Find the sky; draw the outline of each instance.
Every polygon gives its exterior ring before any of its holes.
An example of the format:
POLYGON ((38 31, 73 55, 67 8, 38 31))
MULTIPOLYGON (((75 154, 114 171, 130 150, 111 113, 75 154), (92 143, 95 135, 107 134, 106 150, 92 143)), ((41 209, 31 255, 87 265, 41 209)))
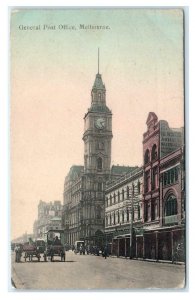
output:
POLYGON ((146 130, 146 119, 150 111, 155 112, 159 119, 168 120, 170 127, 178 128, 184 125, 183 108, 184 104, 183 93, 183 15, 180 9, 83 9, 30 9, 12 10, 10 34, 10 86, 11 156, 11 237, 15 238, 26 232, 31 233, 34 220, 37 218, 37 206, 40 200, 46 201, 63 200, 63 190, 64 180, 71 166, 75 164, 83 164, 83 153, 84 147, 82 139, 84 128, 84 116, 91 103, 90 95, 97 71, 97 49, 100 48, 100 70, 107 92, 106 101, 113 114, 112 164, 129 165, 142 165, 142 140, 143 134, 146 130), (79 29, 80 24, 89 25, 104 25, 110 28, 106 30, 89 30, 79 29), (25 26, 40 26, 40 30, 30 29, 24 30, 25 26), (60 29, 66 25, 75 26, 74 30, 60 29), (51 29, 43 30, 45 24, 51 29))

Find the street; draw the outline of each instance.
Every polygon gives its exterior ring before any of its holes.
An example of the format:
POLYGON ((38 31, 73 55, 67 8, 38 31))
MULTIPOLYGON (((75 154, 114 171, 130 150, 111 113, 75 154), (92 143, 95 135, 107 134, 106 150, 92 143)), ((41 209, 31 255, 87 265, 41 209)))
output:
POLYGON ((39 263, 36 258, 33 258, 33 262, 24 262, 23 257, 21 263, 15 263, 14 257, 14 253, 12 253, 12 279, 16 288, 21 289, 30 289, 34 290, 47 289, 53 290, 54 289, 68 289, 72 290, 79 289, 127 289, 164 288, 171 289, 184 287, 185 269, 185 265, 174 265, 166 263, 160 263, 127 259, 123 258, 109 257, 105 259, 101 256, 75 254, 71 251, 66 251, 66 262, 61 262, 57 256, 54 262, 44 262, 42 257, 39 263))

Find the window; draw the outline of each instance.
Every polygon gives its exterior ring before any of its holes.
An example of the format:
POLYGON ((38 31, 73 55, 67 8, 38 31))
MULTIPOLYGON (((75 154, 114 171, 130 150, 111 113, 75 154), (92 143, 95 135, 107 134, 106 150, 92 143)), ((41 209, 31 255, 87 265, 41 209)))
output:
POLYGON ((118 224, 120 221, 120 215, 119 210, 117 214, 118 216, 118 224))
POLYGON ((124 190, 122 188, 122 200, 124 200, 124 190))
POLYGON ((127 197, 129 200, 129 186, 127 186, 127 197))
POLYGON ((129 210, 128 208, 126 212, 127 214, 127 223, 129 220, 129 210))
POLYGON ((152 148, 152 160, 158 159, 157 158, 158 156, 157 151, 157 147, 155 143, 152 148))
POLYGON ((138 194, 142 193, 141 192, 141 186, 140 181, 138 181, 137 186, 138 194))
POLYGON ((109 217, 110 221, 110 226, 112 223, 111 213, 109 217))
POLYGON ((102 183, 100 181, 98 184, 98 192, 101 192, 102 190, 102 183))
POLYGON ((120 202, 120 192, 118 190, 118 202, 120 202))
POLYGON ((175 181, 178 181, 178 168, 176 166, 175 171, 175 181))
POLYGON ((150 160, 149 155, 149 150, 147 149, 145 153, 144 159, 144 163, 147 164, 149 161, 150 160))
POLYGON ((164 185, 167 185, 168 181, 168 177, 167 174, 168 176, 167 172, 165 172, 163 178, 164 176, 163 180, 164 178, 164 185))
POLYGON ((134 196, 135 192, 135 188, 133 183, 132 185, 132 196, 134 196))
POLYGON ((177 215, 177 200, 175 196, 176 195, 171 194, 166 201, 165 206, 165 216, 177 215))
POLYGON ((152 201, 151 204, 151 219, 152 221, 155 220, 155 201, 152 201))
POLYGON ((144 206, 144 220, 145 222, 148 221, 148 203, 145 203, 144 206))
POLYGON ((115 192, 113 196, 114 200, 114 205, 116 202, 116 196, 115 192))
POLYGON ((132 219, 134 222, 134 208, 132 208, 132 219))
POLYGON ((101 93, 98 93, 98 99, 101 100, 101 93))
POLYGON ((163 185, 165 186, 171 184, 173 184, 177 182, 179 178, 178 175, 178 167, 175 167, 165 172, 163 176, 163 185))
POLYGON ((138 212, 138 219, 140 219, 140 208, 139 204, 137 208, 138 212))
POLYGON ((122 211, 122 223, 124 223, 124 211, 122 211))
POLYGON ((145 187, 144 188, 146 194, 149 190, 150 188, 150 171, 147 171, 145 174, 145 187))
POLYGON ((158 186, 158 180, 157 175, 158 177, 158 170, 156 166, 154 169, 153 167, 152 174, 152 189, 156 189, 158 186))
POLYGON ((115 225, 115 214, 115 212, 113 216, 114 220, 114 221, 113 221, 115 225))
POLYGON ((99 171, 102 170, 102 158, 99 157, 97 160, 97 168, 99 171))
POLYGON ((175 175, 174 177, 175 173, 174 175, 174 170, 173 168, 170 172, 170 183, 174 183, 174 179, 175 175))

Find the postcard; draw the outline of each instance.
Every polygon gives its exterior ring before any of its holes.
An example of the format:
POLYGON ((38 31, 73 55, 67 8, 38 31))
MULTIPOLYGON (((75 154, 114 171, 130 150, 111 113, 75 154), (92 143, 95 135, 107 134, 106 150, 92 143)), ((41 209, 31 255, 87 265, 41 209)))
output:
POLYGON ((42 290, 112 290, 175 289, 182 291, 186 284, 186 229, 185 222, 186 210, 185 181, 184 62, 184 12, 182 8, 104 8, 55 8, 22 7, 10 9, 10 63, 11 193, 11 237, 10 244, 12 289, 33 291, 42 290))

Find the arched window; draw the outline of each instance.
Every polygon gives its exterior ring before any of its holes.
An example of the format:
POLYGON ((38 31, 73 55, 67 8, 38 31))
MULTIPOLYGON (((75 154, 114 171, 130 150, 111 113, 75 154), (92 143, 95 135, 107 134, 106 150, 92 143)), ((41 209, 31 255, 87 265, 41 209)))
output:
POLYGON ((157 158, 158 154, 157 153, 157 147, 155 143, 152 148, 152 160, 158 159, 157 158))
POLYGON ((150 160, 149 155, 149 150, 147 149, 145 153, 144 159, 144 163, 147 164, 149 161, 150 160))
POLYGON ((97 168, 98 170, 102 170, 102 164, 103 166, 102 162, 102 158, 100 156, 97 160, 97 168))
POLYGON ((177 215, 177 200, 175 196, 176 195, 171 194, 167 199, 165 205, 165 216, 177 215))
POLYGON ((101 192, 102 190, 102 182, 98 182, 98 192, 101 192))

